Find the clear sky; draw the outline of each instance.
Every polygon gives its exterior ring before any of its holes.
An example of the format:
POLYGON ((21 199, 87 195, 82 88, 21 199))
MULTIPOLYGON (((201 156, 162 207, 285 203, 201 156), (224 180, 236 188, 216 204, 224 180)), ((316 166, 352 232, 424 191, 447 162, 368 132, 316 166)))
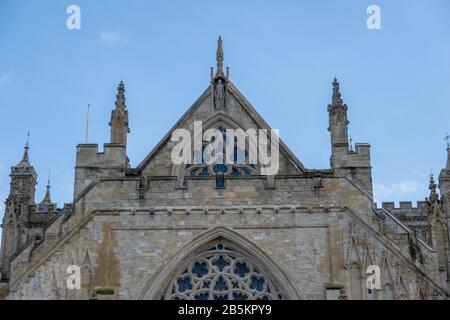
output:
POLYGON ((39 175, 36 202, 44 196, 48 170, 52 171, 52 195, 59 205, 71 201, 76 145, 85 139, 86 104, 91 103, 91 132, 89 142, 102 144, 110 139, 108 123, 118 82, 124 79, 130 124, 128 155, 134 167, 138 164, 209 84, 209 68, 215 64, 216 39, 220 33, 224 39, 225 65, 230 67, 232 81, 255 107, 272 127, 280 129, 280 136, 307 168, 328 168, 330 153, 327 106, 331 99, 331 83, 335 74, 340 81, 343 98, 349 107, 350 133, 355 142, 371 143, 374 186, 376 201, 423 200, 428 194, 428 176, 431 170, 437 174, 446 162, 444 135, 450 128, 450 0, 260 1, 140 1, 134 0, 122 1, 50 1, 0 0, 0 96, 1 120, 0 131, 0 196, 2 205, 9 191, 9 169, 21 159, 27 131, 31 131, 30 158, 39 175), (81 30, 68 30, 66 7, 76 3, 81 9, 81 30), (381 8, 381 30, 367 30, 367 6, 375 4, 381 8))

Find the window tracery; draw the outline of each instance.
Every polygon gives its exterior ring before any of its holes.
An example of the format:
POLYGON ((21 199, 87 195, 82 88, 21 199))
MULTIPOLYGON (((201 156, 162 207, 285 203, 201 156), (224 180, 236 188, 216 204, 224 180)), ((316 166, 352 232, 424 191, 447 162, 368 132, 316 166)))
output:
POLYGON ((283 295, 279 292, 269 277, 252 261, 227 244, 220 241, 204 252, 194 257, 178 271, 172 281, 170 282, 162 299, 167 300, 278 300, 283 299, 283 295))

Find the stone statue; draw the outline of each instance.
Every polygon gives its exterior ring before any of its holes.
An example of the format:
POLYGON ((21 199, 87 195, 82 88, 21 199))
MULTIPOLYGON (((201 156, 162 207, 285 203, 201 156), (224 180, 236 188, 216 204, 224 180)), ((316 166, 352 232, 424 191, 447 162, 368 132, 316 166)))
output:
POLYGON ((224 108, 225 106, 225 89, 224 84, 223 84, 221 79, 219 79, 216 85, 214 94, 215 106, 218 109, 224 108))

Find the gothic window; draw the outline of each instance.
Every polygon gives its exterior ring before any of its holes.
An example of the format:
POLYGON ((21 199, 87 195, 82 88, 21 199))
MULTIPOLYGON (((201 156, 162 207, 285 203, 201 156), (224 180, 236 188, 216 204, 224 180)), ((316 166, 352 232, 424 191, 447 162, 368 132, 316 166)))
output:
MULTIPOLYGON (((209 142, 203 141, 202 154, 198 155, 202 160, 202 164, 190 165, 186 165, 185 170, 186 176, 224 176, 228 175, 237 176, 248 176, 256 172, 256 168, 255 164, 248 164, 248 151, 238 148, 237 144, 237 140, 235 137, 234 146, 234 158, 232 164, 226 164, 227 161, 226 156, 226 145, 227 141, 225 128, 219 125, 218 130, 222 132, 223 138, 223 149, 222 153, 224 157, 223 160, 224 163, 218 163, 210 165, 205 164, 208 160, 203 157, 205 149, 209 142), (245 164, 241 164, 237 163, 239 158, 245 159, 245 164)), ((216 183, 216 187, 222 188, 225 186, 219 187, 216 183)))
POLYGON ((258 265, 236 250, 229 245, 223 242, 218 242, 203 253, 197 255, 179 269, 174 278, 170 282, 165 293, 161 298, 165 300, 278 300, 283 299, 283 295, 279 292, 274 284, 271 280, 258 265))

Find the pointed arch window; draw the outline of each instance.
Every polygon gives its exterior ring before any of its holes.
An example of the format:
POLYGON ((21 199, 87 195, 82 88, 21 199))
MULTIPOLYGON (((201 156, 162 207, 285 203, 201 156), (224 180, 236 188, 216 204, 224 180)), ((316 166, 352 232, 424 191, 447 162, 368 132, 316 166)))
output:
MULTIPOLYGON (((196 154, 194 158, 201 158, 201 164, 188 164, 184 166, 184 171, 182 175, 181 186, 186 187, 185 178, 186 176, 211 177, 215 177, 215 187, 218 189, 224 189, 226 185, 226 176, 249 176, 257 173, 257 165, 249 163, 249 154, 245 147, 243 149, 238 146, 237 137, 234 137, 234 142, 233 159, 232 163, 228 163, 226 148, 227 148, 227 139, 226 130, 223 125, 220 125, 216 128, 222 133, 223 149, 219 152, 222 156, 223 163, 219 163, 207 164, 208 160, 205 156, 205 149, 210 142, 204 141, 202 143, 202 147, 201 154, 196 154)), ((214 142, 214 136, 211 142, 214 142)))
POLYGON ((164 300, 280 300, 284 298, 273 282, 259 265, 226 242, 220 241, 211 246, 203 252, 195 256, 182 266, 178 270, 173 278, 168 285, 161 298, 164 300))

